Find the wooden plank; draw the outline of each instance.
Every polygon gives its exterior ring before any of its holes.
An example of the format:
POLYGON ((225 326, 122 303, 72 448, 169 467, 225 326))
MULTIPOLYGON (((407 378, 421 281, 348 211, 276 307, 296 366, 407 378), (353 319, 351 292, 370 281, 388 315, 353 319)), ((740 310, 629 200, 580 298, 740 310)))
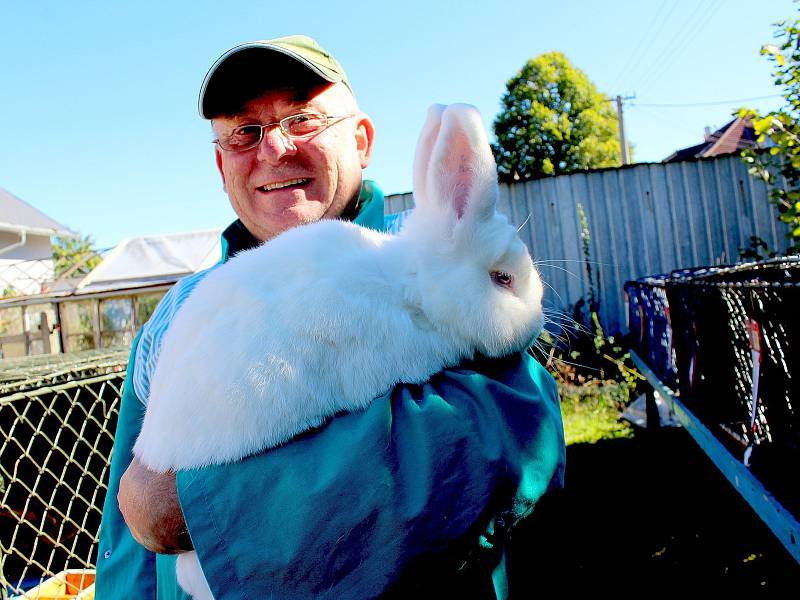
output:
POLYGON ((26 332, 21 334, 4 336, 0 336, 0 345, 7 343, 22 343, 26 342, 28 338, 26 332))
POLYGON ((779 540, 795 560, 800 564, 800 523, 763 485, 740 461, 733 457, 730 453, 680 400, 669 388, 665 386, 636 353, 631 350, 631 356, 636 366, 652 386, 671 407, 679 422, 692 436, 701 448, 779 540))
MULTIPOLYGON (((571 313, 571 306, 587 293, 576 203, 581 201, 587 214, 592 234, 592 260, 603 264, 596 264, 601 298, 600 319, 607 333, 615 334, 624 329, 624 309, 620 291, 622 282, 653 274, 735 260, 739 248, 749 245, 749 235, 759 235, 775 248, 785 249, 787 226, 777 220, 764 182, 749 175, 746 166, 737 155, 675 163, 645 163, 624 168, 582 172, 511 184, 501 184, 498 206, 518 225, 531 213, 531 223, 522 230, 522 237, 537 258, 556 263, 543 269, 547 282, 556 290, 547 297, 553 309, 571 313)), ((386 197, 386 213, 398 212, 413 205, 412 194, 395 194, 386 197)))

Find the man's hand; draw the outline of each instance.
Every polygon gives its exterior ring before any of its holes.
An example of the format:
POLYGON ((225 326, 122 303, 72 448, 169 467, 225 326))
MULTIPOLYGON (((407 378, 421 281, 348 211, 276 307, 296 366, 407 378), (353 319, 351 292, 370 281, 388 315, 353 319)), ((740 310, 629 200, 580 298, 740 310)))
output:
POLYGON ((164 554, 173 554, 194 549, 187 530, 177 494, 175 474, 171 472, 167 473, 158 473, 148 470, 135 457, 121 479, 118 496, 118 501, 121 514, 136 541, 153 552, 164 554))

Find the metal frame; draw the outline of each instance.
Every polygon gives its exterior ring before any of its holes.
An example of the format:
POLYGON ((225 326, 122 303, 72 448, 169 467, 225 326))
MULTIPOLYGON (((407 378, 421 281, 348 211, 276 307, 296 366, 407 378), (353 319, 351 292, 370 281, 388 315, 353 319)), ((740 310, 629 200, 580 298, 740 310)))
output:
POLYGON ((734 457, 680 400, 673 391, 666 387, 635 352, 631 351, 631 356, 636 366, 652 386, 671 407, 678 420, 727 479, 785 547, 796 562, 800 563, 800 523, 763 485, 741 462, 734 457))

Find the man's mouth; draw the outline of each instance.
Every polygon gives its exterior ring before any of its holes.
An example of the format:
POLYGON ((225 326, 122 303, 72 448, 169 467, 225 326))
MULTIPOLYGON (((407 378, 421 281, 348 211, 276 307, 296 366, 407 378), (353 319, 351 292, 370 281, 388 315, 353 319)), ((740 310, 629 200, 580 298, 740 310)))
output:
POLYGON ((293 179, 280 182, 272 183, 261 186, 256 189, 263 192, 267 192, 288 187, 304 184, 311 180, 305 178, 301 178, 297 179, 293 179))

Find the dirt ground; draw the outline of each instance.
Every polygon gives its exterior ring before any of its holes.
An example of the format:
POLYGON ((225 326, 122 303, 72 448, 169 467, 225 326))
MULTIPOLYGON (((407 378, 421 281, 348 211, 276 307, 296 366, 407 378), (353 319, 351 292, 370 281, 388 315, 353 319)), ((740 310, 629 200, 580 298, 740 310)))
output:
POLYGON ((538 514, 520 526, 511 542, 511 598, 542 598, 541 592, 554 592, 567 597, 633 597, 646 598, 681 595, 691 598, 701 593, 714 598, 800 598, 800 567, 683 429, 666 429, 653 432, 639 430, 633 439, 606 440, 596 444, 579 444, 568 447, 567 487, 560 499, 539 507, 538 514))

